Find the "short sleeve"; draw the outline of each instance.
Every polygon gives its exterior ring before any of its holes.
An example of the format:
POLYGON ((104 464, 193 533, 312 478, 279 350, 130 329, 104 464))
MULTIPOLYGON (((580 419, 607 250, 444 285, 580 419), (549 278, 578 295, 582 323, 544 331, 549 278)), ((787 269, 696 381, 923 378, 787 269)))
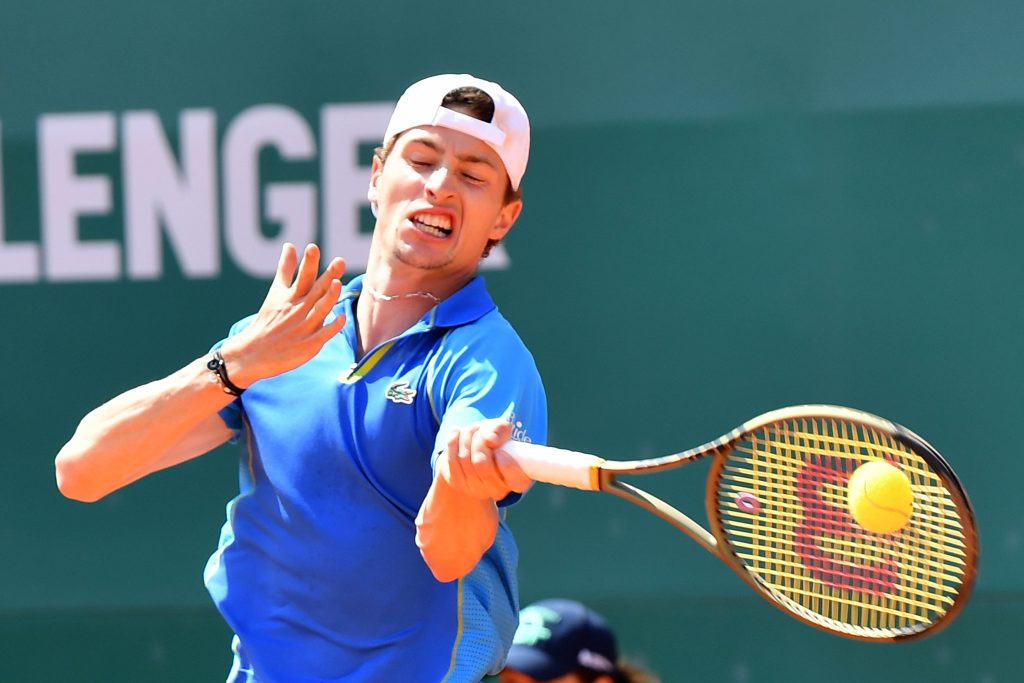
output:
MULTIPOLYGON (((456 328, 448 333, 443 351, 438 357, 429 389, 439 424, 432 460, 433 467, 439 454, 443 452, 452 429, 483 419, 502 418, 511 423, 514 440, 544 444, 547 436, 547 409, 545 392, 533 358, 510 327, 505 334, 474 334, 464 328, 456 328)), ((507 505, 519 499, 520 494, 512 494, 498 504, 507 505)))

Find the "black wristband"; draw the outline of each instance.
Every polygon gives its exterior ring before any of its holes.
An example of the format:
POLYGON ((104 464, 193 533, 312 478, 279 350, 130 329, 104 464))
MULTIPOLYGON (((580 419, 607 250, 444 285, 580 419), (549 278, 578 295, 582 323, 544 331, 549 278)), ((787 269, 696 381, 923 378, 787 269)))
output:
POLYGON ((219 349, 212 351, 212 356, 207 363, 207 368, 211 374, 211 381, 219 384, 224 392, 235 396, 239 396, 243 393, 244 389, 239 387, 232 382, 228 375, 225 362, 219 349))

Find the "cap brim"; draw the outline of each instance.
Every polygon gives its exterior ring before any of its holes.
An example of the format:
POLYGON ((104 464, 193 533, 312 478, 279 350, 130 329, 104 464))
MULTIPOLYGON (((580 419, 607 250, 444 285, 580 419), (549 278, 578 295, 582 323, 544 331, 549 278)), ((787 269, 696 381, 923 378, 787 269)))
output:
POLYGON ((540 681, 547 681, 555 679, 573 672, 576 668, 574 664, 556 661, 550 654, 531 647, 520 645, 513 645, 510 649, 506 663, 506 667, 516 670, 540 681))

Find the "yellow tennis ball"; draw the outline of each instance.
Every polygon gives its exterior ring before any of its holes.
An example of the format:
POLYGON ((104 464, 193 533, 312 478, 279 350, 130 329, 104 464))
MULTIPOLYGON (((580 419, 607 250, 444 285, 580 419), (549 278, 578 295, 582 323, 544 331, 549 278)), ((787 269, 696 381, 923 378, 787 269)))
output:
POLYGON ((869 531, 881 534, 897 531, 909 522, 912 514, 913 492, 907 476, 898 468, 883 460, 873 460, 860 465, 850 476, 848 490, 848 503, 850 512, 859 525, 869 531))

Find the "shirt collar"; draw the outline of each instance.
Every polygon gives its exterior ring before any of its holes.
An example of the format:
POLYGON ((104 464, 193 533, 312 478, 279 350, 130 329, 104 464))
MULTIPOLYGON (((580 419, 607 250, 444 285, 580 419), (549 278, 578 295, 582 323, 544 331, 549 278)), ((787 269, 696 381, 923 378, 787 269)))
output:
MULTIPOLYGON (((497 307, 486 289, 485 282, 482 276, 477 275, 459 290, 429 310, 421 320, 434 327, 456 327, 473 322, 497 307)), ((359 275, 351 280, 343 289, 342 298, 356 298, 361 293, 364 275, 359 275)))

